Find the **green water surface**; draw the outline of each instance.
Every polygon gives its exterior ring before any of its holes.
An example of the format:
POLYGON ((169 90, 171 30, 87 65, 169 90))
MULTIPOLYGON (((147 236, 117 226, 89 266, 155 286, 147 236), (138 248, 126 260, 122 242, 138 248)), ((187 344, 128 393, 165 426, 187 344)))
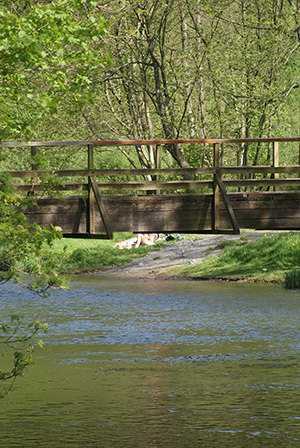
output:
MULTIPOLYGON (((206 447, 300 447, 300 332, 299 291, 287 292, 279 286, 226 284, 206 282, 125 280, 99 276, 80 276, 72 279, 71 292, 55 292, 49 300, 28 295, 10 285, 1 289, 0 316, 9 315, 17 310, 30 319, 32 315, 49 323, 49 332, 44 339, 46 348, 37 352, 37 363, 16 385, 13 395, 0 401, 0 447, 7 447, 206 447)), ((5 364, 5 356, 0 362, 5 364)))

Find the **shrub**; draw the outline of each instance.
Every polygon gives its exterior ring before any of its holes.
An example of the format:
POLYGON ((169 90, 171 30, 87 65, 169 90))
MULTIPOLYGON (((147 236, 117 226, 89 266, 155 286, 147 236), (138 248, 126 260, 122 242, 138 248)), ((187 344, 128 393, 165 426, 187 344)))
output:
POLYGON ((297 268, 287 272, 285 275, 284 285, 286 289, 300 289, 300 269, 298 268, 297 268))

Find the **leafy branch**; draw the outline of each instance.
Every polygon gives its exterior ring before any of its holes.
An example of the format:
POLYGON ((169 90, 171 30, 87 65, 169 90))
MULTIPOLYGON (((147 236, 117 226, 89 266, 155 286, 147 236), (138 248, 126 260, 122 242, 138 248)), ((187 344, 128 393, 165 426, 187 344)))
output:
MULTIPOLYGON (((0 397, 2 397, 6 394, 10 394, 17 378, 23 376, 27 367, 34 364, 33 354, 36 349, 36 344, 32 343, 33 340, 38 334, 47 332, 47 324, 42 323, 37 320, 24 326, 23 320, 23 316, 19 315, 12 315, 9 323, 0 322, 0 346, 5 346, 13 350, 13 366, 8 370, 4 371, 0 368, 0 380, 4 381, 9 381, 9 387, 5 387, 0 390, 0 397)), ((43 348, 43 341, 38 339, 37 344, 40 348, 43 348)))

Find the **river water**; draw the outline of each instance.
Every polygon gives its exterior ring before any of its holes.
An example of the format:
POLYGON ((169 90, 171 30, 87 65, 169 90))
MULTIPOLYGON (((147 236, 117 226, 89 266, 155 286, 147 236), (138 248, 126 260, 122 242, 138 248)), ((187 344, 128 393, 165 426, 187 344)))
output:
POLYGON ((0 316, 8 316, 17 311, 30 320, 34 317, 49 323, 49 332, 43 338, 46 346, 36 352, 37 363, 17 383, 9 405, 7 397, 0 401, 0 447, 75 447, 201 447, 205 448, 244 447, 300 447, 300 314, 299 305, 300 291, 287 291, 276 285, 256 285, 179 281, 149 281, 113 278, 94 275, 72 277, 70 292, 54 292, 51 298, 45 299, 31 295, 11 285, 1 286, 0 316))

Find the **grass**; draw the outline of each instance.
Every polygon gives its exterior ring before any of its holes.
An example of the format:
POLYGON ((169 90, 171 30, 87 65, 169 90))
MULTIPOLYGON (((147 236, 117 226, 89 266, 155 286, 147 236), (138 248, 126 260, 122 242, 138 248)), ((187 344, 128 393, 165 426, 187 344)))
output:
POLYGON ((51 252, 46 255, 51 260, 62 260, 56 267, 57 271, 62 274, 68 274, 84 272, 93 272, 103 270, 109 267, 114 267, 121 266, 136 258, 143 257, 152 250, 158 250, 166 243, 162 241, 157 242, 154 246, 134 248, 132 249, 124 249, 112 248, 116 243, 135 236, 133 233, 115 233, 113 240, 66 239, 58 240, 54 242, 51 252))
POLYGON ((207 255, 212 253, 217 250, 222 250, 228 247, 237 246, 241 246, 245 244, 248 240, 248 238, 246 237, 241 237, 239 240, 225 241, 222 242, 217 244, 214 248, 210 248, 206 250, 206 253, 207 255))
MULTIPOLYGON (((201 263, 189 265, 171 270, 174 274, 184 277, 194 278, 240 280, 260 282, 270 282, 285 283, 288 288, 293 282, 286 282, 287 275, 296 277, 293 273, 299 271, 300 261, 300 234, 296 232, 291 232, 270 236, 266 235, 254 242, 247 242, 239 240, 241 245, 237 244, 224 246, 223 253, 215 257, 208 258, 201 263)), ((298 277, 300 280, 300 272, 298 277)))

